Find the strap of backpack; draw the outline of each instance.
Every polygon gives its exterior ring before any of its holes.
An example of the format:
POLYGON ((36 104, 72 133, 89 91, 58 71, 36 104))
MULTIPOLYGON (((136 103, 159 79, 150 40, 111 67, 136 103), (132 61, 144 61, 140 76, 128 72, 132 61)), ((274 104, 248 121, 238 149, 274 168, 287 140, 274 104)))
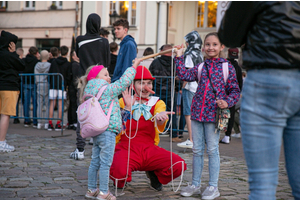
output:
MULTIPOLYGON (((101 88, 96 96, 97 99, 99 100, 104 91, 107 87, 109 85, 106 85, 101 88)), ((107 114, 106 117, 109 121, 111 113, 112 109, 114 100, 113 99, 111 103, 107 114)))
MULTIPOLYGON (((228 62, 224 62, 222 63, 223 75, 225 84, 227 83, 229 72, 228 66, 228 62)), ((198 68, 198 83, 200 82, 202 70, 204 63, 204 62, 200 64, 198 68)))
POLYGON ((96 98, 99 100, 104 91, 108 85, 103 85, 105 86, 102 86, 98 93, 97 92, 96 98))

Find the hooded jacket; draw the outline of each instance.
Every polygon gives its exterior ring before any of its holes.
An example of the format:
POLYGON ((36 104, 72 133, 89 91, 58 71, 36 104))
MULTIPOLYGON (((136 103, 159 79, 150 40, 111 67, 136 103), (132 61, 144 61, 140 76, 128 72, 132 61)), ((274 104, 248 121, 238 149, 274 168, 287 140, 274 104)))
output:
MULTIPOLYGON (((52 61, 51 66, 49 70, 49 73, 61 73, 64 79, 64 89, 65 91, 69 81, 67 74, 68 70, 71 66, 70 67, 70 62, 68 62, 67 58, 61 56, 56 59, 52 61)), ((54 75, 49 77, 50 89, 57 89, 62 90, 62 80, 61 76, 54 75)))
MULTIPOLYGON (((162 78, 157 77, 156 80, 156 87, 154 88, 156 93, 156 94, 160 94, 159 90, 162 90, 164 94, 165 92, 166 94, 166 90, 168 90, 168 95, 171 95, 171 79, 166 77, 171 77, 171 69, 172 57, 170 56, 166 56, 162 55, 162 56, 155 59, 154 59, 149 68, 150 71, 153 76, 165 76, 162 78)), ((178 91, 178 85, 176 80, 175 86, 175 90, 178 91)), ((174 69, 173 73, 175 74, 176 67, 174 63, 173 65, 174 69)))
POLYGON ((100 35, 101 19, 99 15, 95 13, 93 13, 88 16, 86 23, 86 29, 87 33, 85 35, 79 36, 76 39, 76 45, 75 49, 76 53, 80 60, 80 62, 81 70, 80 75, 84 75, 86 71, 87 68, 93 65, 99 64, 104 66, 108 68, 110 63, 110 51, 108 39, 100 37, 100 35))
MULTIPOLYGON (((28 53, 24 59, 25 65, 25 69, 23 73, 26 74, 26 73, 29 74, 33 74, 34 72, 35 65, 40 61, 36 58, 36 56, 29 54, 28 53)), ((28 76, 23 77, 23 83, 26 84, 35 84, 35 77, 32 75, 28 76)))
POLYGON ((245 44, 243 51, 243 64, 246 69, 253 69, 272 68, 285 69, 300 68, 300 58, 299 54, 300 50, 300 17, 299 13, 300 7, 300 2, 292 1, 278 1, 274 2, 268 1, 260 1, 240 2, 236 1, 231 3, 228 8, 221 23, 218 34, 221 42, 230 47, 239 47, 244 44, 245 44))
MULTIPOLYGON (((38 62, 35 67, 34 72, 36 74, 41 74, 48 73, 51 65, 49 62, 38 62)), ((43 83, 48 83, 48 76, 46 75, 39 75, 35 76, 35 78, 36 84, 43 83)))
POLYGON ((112 83, 113 82, 119 79, 123 74, 127 68, 132 66, 133 65, 132 61, 136 58, 137 54, 137 45, 132 36, 128 35, 126 36, 125 36, 120 44, 120 49, 117 58, 117 60, 113 75, 112 79, 112 83))
POLYGON ((25 66, 25 63, 18 57, 20 56, 15 53, 17 52, 9 52, 8 47, 9 47, 9 43, 12 42, 16 43, 18 38, 17 36, 8 32, 4 31, 1 32, 0 41, 0 89, 1 91, 5 90, 10 91, 18 91, 20 90, 19 85, 20 81, 19 72, 24 70, 25 66))

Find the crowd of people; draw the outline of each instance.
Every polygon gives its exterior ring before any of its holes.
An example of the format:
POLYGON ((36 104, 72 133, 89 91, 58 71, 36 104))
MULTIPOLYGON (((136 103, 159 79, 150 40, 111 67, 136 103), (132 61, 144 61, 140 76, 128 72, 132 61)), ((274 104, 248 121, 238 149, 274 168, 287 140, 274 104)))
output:
MULTIPOLYGON (((172 126, 178 128, 175 116, 177 98, 181 102, 182 116, 187 125, 188 140, 182 142, 182 131, 169 131, 173 141, 180 147, 193 149, 192 184, 182 188, 180 194, 185 197, 200 194, 202 199, 214 199, 220 196, 218 185, 220 166, 219 144, 229 144, 232 137, 242 138, 244 151, 249 173, 250 192, 249 199, 275 199, 278 176, 278 161, 283 138, 287 171, 294 198, 300 200, 299 165, 299 112, 299 77, 300 57, 296 55, 299 51, 300 34, 299 30, 300 2, 232 2, 226 12, 218 32, 207 33, 203 41, 197 31, 193 31, 184 36, 185 44, 174 46, 166 44, 161 47, 160 52, 173 48, 174 60, 171 53, 143 61, 137 58, 137 45, 133 37, 128 34, 129 24, 126 19, 120 19, 113 23, 116 38, 121 40, 120 49, 116 42, 109 43, 107 38, 110 33, 101 28, 101 17, 94 13, 89 15, 86 22, 87 34, 76 37, 76 48, 70 52, 71 62, 67 59, 69 49, 65 46, 51 48, 50 53, 44 50, 39 53, 37 47, 30 47, 27 56, 22 59, 23 49, 14 49, 18 37, 6 31, 1 31, 0 42, 0 126, 0 150, 10 152, 16 149, 5 141, 10 116, 16 116, 19 102, 18 97, 21 96, 25 116, 24 125, 51 130, 61 130, 64 126, 59 119, 54 127, 52 120, 56 103, 60 119, 63 111, 62 101, 68 95, 70 100, 68 114, 68 128, 76 130, 76 149, 69 155, 72 159, 83 160, 86 142, 82 135, 76 112, 77 106, 92 96, 96 96, 102 87, 106 87, 98 101, 105 114, 111 112, 108 128, 90 140, 93 145, 92 158, 88 172, 88 185, 85 197, 97 199, 117 199, 109 190, 109 177, 117 188, 124 188, 132 179, 132 171, 144 171, 150 180, 150 186, 157 191, 161 191, 164 185, 183 174, 187 167, 183 158, 158 146, 161 134, 172 120, 172 126), (229 110, 230 116, 224 138, 220 139, 220 131, 218 124, 219 111, 225 109, 229 110), (201 193, 201 178, 203 170, 205 148, 208 155, 209 179, 208 186, 201 193), (159 76, 170 77, 176 70, 176 80, 184 83, 179 87, 166 79, 158 80, 159 76), (247 78, 236 60, 241 52, 237 47, 243 50, 243 67, 248 69, 247 78), (22 77, 23 94, 20 94, 20 72, 35 75, 22 77), (46 73, 60 73, 65 80, 63 85, 60 76, 47 77, 46 73), (31 99, 33 103, 33 122, 29 118, 31 99), (237 27, 230 22, 237 19, 243 26, 237 27), (222 55, 226 45, 228 47, 227 58, 222 55), (41 114, 44 107, 48 108, 44 118, 41 114), (272 24, 278 24, 281 28, 277 28, 272 24), (50 119, 48 122, 39 118, 50 119), (246 18, 244 10, 248 10, 246 18), (156 80, 156 88, 152 87, 156 80), (233 128, 235 133, 231 135, 233 128)), ((155 52, 150 47, 145 50, 143 57, 155 52)))

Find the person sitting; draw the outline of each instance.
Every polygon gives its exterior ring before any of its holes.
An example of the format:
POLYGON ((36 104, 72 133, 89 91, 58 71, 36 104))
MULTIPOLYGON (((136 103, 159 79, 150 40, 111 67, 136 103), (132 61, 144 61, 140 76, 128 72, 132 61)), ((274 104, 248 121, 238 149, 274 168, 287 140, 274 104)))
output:
POLYGON ((117 142, 112 165, 110 171, 111 178, 118 189, 124 187, 125 182, 129 182, 133 179, 131 175, 133 171, 145 171, 151 183, 151 187, 158 191, 162 190, 162 184, 168 184, 171 180, 176 178, 182 174, 186 169, 186 164, 182 158, 174 153, 172 153, 172 159, 169 151, 157 146, 159 143, 159 133, 163 131, 168 120, 168 116, 172 112, 166 112, 166 104, 156 96, 149 96, 152 92, 152 83, 155 78, 151 74, 149 70, 143 66, 138 66, 136 75, 134 80, 133 87, 135 91, 135 95, 132 97, 130 93, 131 87, 123 93, 123 97, 119 100, 123 115, 122 116, 125 126, 124 125, 125 130, 117 136, 116 141, 117 142), (128 153, 128 149, 130 151, 129 166, 128 164, 129 169, 127 171, 128 153))

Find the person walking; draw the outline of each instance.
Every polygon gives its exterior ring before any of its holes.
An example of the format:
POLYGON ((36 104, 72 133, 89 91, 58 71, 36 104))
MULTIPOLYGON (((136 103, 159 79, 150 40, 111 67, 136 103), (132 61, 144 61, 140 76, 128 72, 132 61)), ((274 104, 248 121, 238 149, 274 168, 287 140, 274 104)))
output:
POLYGON ((275 200, 278 181, 279 158, 282 144, 284 145, 284 150, 287 174, 294 198, 296 200, 300 200, 300 147, 299 143, 300 139, 300 64, 300 1, 250 1, 248 2, 232 2, 229 6, 222 21, 218 34, 222 43, 229 47, 239 47, 245 44, 243 51, 243 65, 247 70, 247 77, 244 83, 242 100, 240 110, 242 138, 243 147, 248 170, 250 195, 249 200, 275 200))

